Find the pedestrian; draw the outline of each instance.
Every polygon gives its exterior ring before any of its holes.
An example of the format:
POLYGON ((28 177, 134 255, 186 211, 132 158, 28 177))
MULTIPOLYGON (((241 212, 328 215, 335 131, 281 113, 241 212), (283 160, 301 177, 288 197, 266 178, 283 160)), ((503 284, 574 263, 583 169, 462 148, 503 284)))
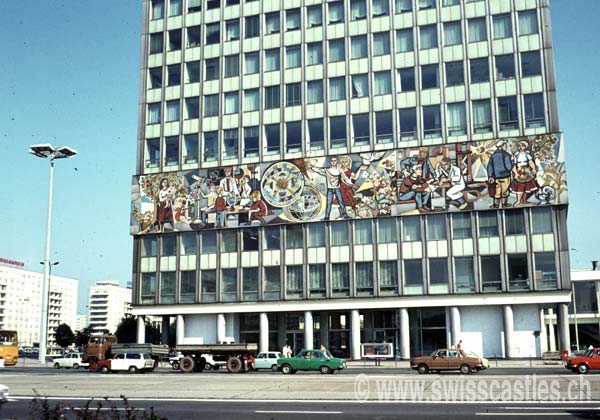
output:
POLYGON ((460 351, 462 347, 462 340, 458 340, 460 341, 456 344, 456 349, 460 351))
POLYGON ((320 346, 320 350, 325 351, 326 349, 326 348, 322 343, 320 346))

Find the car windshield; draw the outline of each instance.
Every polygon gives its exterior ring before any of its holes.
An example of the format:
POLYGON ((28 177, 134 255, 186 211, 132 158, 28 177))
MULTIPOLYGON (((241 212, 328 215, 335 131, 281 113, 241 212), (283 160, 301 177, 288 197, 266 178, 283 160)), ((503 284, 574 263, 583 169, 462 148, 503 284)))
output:
POLYGON ((428 355, 431 357, 436 356, 437 354, 437 350, 435 350, 428 355))
POLYGON ((589 357, 593 356, 594 352, 594 350, 592 349, 590 349, 585 352, 584 356, 589 357))
POLYGON ((326 358, 333 358, 332 354, 327 350, 323 352, 325 353, 324 354, 326 358))

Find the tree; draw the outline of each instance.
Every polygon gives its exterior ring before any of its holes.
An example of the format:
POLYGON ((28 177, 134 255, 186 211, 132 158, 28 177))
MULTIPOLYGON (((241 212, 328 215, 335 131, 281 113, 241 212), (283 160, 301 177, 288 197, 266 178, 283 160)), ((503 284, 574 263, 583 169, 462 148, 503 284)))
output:
MULTIPOLYGON (((132 315, 127 314, 123 317, 115 332, 118 342, 123 343, 135 343, 137 340, 137 319, 132 315)), ((146 322, 145 327, 145 339, 146 343, 158 344, 161 340, 161 334, 158 328, 146 322)))
POLYGON ((55 332, 54 336, 57 343, 60 347, 66 347, 72 344, 75 340, 75 335, 68 324, 63 323, 58 326, 55 332))
POLYGON ((89 338, 92 332, 92 330, 91 326, 87 326, 81 330, 76 332, 75 341, 76 345, 82 347, 88 344, 89 338))

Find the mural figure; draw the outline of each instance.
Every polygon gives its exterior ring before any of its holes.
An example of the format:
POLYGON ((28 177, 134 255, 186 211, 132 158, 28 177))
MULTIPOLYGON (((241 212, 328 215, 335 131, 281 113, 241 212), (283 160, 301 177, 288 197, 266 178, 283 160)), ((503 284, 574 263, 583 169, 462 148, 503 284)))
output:
POLYGON ((398 196, 399 200, 404 201, 415 200, 419 212, 426 212, 430 210, 426 205, 431 195, 431 188, 427 182, 422 177, 423 170, 422 166, 417 164, 413 166, 410 174, 411 175, 405 178, 400 188, 400 192, 398 196))
POLYGON ((174 228, 173 205, 175 191, 167 178, 162 178, 160 182, 160 189, 158 195, 158 201, 156 221, 157 221, 160 232, 164 232, 164 227, 165 223, 170 223, 174 228))
POLYGON ((459 205, 456 206, 461 210, 465 209, 468 205, 463 195, 466 185, 461 169, 457 166, 453 165, 451 159, 445 156, 441 161, 437 169, 438 178, 441 183, 450 183, 450 187, 446 189, 445 196, 446 202, 445 209, 449 208, 450 203, 455 202, 459 205))
POLYGON ((215 227, 225 227, 225 211, 227 207, 227 203, 226 202, 224 193, 223 188, 219 186, 216 189, 216 196, 214 204, 214 210, 216 214, 215 227))
POLYGON ((342 199, 344 206, 352 209, 356 218, 357 213, 357 201, 355 198, 355 192, 358 187, 357 183, 356 183, 361 173, 368 165, 361 165, 357 171, 353 173, 351 168, 352 160, 349 156, 344 156, 339 159, 339 165, 342 172, 350 182, 350 184, 343 182, 340 183, 340 187, 342 199))
MULTIPOLYGON (((436 173, 434 168, 429 158, 429 149, 426 147, 420 147, 417 155, 413 155, 400 161, 400 166, 405 175, 408 175, 408 171, 411 171, 415 165, 420 165, 422 168, 422 177, 425 181, 429 181, 436 178, 436 173)), ((428 196, 425 205, 430 209, 432 209, 431 201, 430 200, 431 196, 428 196)))
POLYGON ((512 169, 513 179, 511 186, 511 190, 516 194, 517 200, 515 205, 526 204, 528 197, 534 193, 539 189, 536 179, 537 169, 535 162, 529 151, 529 144, 525 141, 519 141, 517 144, 517 152, 514 153, 513 158, 513 163, 514 165, 512 169))
POLYGON ((234 206, 238 202, 239 196, 239 192, 237 180, 233 175, 233 167, 228 167, 224 169, 225 177, 221 179, 219 186, 222 190, 222 197, 224 197, 226 202, 228 206, 234 206))
POLYGON ((494 200, 490 208, 500 208, 501 203, 503 208, 511 207, 508 201, 510 190, 511 178, 513 163, 512 157, 507 151, 507 141, 503 139, 496 142, 496 151, 490 156, 487 168, 487 173, 489 178, 490 190, 489 194, 494 200))
POLYGON ((208 222, 208 215, 215 212, 215 203, 218 196, 216 189, 216 185, 211 181, 208 185, 209 189, 208 193, 204 194, 200 189, 199 194, 202 198, 207 199, 207 205, 201 209, 201 215, 202 223, 207 224, 208 222))
POLYGON ((252 202, 251 196, 252 190, 250 183, 250 179, 248 175, 244 175, 240 178, 239 182, 240 200, 239 205, 243 207, 248 207, 252 202))
POLYGON ((329 220, 334 196, 337 200, 340 213, 343 218, 349 218, 342 196, 341 189, 341 183, 345 183, 350 186, 353 185, 352 181, 347 177, 345 173, 341 171, 338 162, 337 156, 331 156, 330 158, 329 167, 324 168, 312 167, 311 170, 325 177, 327 185, 326 206, 326 213, 323 220, 329 220))
POLYGON ((265 224, 264 218, 267 214, 268 210, 265 204, 261 199, 260 191, 256 190, 251 193, 252 204, 249 210, 249 225, 260 224, 265 224))

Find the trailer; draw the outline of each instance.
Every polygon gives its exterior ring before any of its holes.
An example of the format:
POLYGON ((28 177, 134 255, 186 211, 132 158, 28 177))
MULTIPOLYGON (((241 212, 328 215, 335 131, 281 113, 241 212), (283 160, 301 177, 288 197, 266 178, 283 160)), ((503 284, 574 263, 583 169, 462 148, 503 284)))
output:
POLYGON ((177 351, 184 356, 179 360, 179 370, 185 373, 198 372, 202 372, 206 366, 209 358, 212 358, 211 366, 215 366, 224 365, 230 373, 242 373, 253 369, 254 358, 253 354, 258 351, 258 344, 254 343, 246 344, 227 344, 181 345, 177 346, 177 351))

